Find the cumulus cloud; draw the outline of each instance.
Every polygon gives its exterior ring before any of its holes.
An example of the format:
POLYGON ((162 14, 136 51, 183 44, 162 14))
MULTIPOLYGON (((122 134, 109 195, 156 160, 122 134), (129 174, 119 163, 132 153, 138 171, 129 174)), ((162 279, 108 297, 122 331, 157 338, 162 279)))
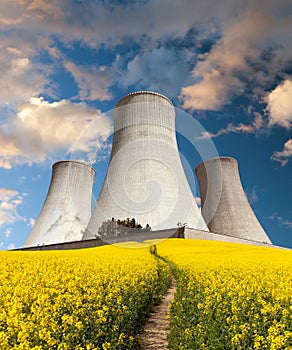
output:
MULTIPOLYGON (((6 188, 0 188, 0 227, 4 226, 8 224, 12 224, 15 222, 20 220, 25 221, 26 219, 19 215, 18 210, 18 206, 22 204, 23 200, 23 194, 22 194, 15 190, 6 188)), ((11 233, 11 229, 7 228, 5 232, 6 237, 9 237, 11 233)))
POLYGON ((8 201, 12 198, 18 195, 18 192, 16 190, 4 188, 0 188, 0 199, 2 202, 6 202, 8 201))
MULTIPOLYGON (((190 0, 130 2, 53 0, 49 2, 42 0, 13 0, 0 2, 0 27, 5 33, 0 42, 1 55, 0 59, 1 89, 0 104, 7 106, 12 102, 16 103, 16 131, 11 130, 11 121, 0 129, 1 154, 0 166, 10 168, 12 158, 21 164, 32 149, 37 161, 45 158, 44 149, 53 149, 45 140, 44 132, 34 131, 26 147, 22 137, 17 142, 16 135, 22 123, 19 119, 22 111, 37 114, 36 125, 40 119, 40 110, 47 114, 49 110, 44 104, 36 110, 36 104, 29 98, 49 95, 49 72, 54 70, 53 64, 40 65, 43 56, 62 64, 71 73, 79 89, 78 97, 82 100, 106 101, 112 99, 111 89, 117 81, 124 87, 139 86, 159 91, 174 97, 180 90, 183 107, 192 110, 217 110, 227 103, 231 102, 233 97, 245 93, 252 95, 261 101, 267 91, 281 75, 291 58, 291 17, 285 0, 248 1, 236 0, 225 0, 221 2, 210 0, 190 0), (73 42, 93 48, 98 53, 99 47, 111 47, 114 55, 121 52, 126 56, 118 73, 116 65, 106 67, 100 63, 95 66, 82 66, 81 62, 69 61, 64 52, 72 47, 73 42), (184 38, 191 29, 195 32, 189 48, 176 48, 176 40, 184 38), (196 56, 201 48, 203 53, 196 56)), ((285 82, 265 97, 272 122, 285 126, 290 125, 289 107, 285 93, 290 89, 285 82), (280 107, 276 100, 281 102, 280 107)), ((230 123, 226 128, 210 136, 214 137, 231 132, 242 132, 253 133, 256 129, 254 125, 230 123)), ((59 100, 55 112, 65 108, 59 100)), ((80 106, 70 103, 78 110, 80 106)), ((61 145, 58 138, 57 148, 61 145)))
POLYGON ((217 133, 213 133, 206 131, 202 132, 200 136, 195 139, 202 140, 210 138, 214 138, 222 135, 226 135, 230 133, 236 133, 253 134, 257 133, 259 130, 265 126, 265 123, 262 116, 258 113, 255 112, 255 118, 251 124, 238 123, 240 124, 237 125, 233 124, 234 123, 229 123, 226 128, 224 128, 220 129, 217 133))
POLYGON ((217 110, 229 102, 234 95, 239 95, 246 91, 248 84, 253 83, 253 92, 257 97, 263 97, 265 92, 264 85, 272 83, 275 79, 278 71, 286 65, 291 58, 291 39, 290 34, 291 13, 285 11, 286 1, 280 1, 276 3, 272 1, 256 1, 251 3, 238 15, 222 24, 222 38, 215 43, 210 51, 199 56, 199 60, 193 71, 194 84, 183 88, 181 94, 184 108, 195 110, 217 110), (269 50, 273 53, 270 56, 264 53, 269 50))
POLYGON ((27 11, 32 13, 40 20, 44 20, 49 17, 49 18, 57 20, 61 20, 65 18, 65 15, 61 8, 58 5, 59 1, 53 0, 49 2, 45 0, 34 0, 30 2, 27 2, 28 6, 26 7, 27 11))
POLYGON ((0 97, 0 105, 6 105, 10 103, 17 103, 22 102, 39 93, 39 92, 47 82, 47 80, 44 75, 40 71, 37 65, 32 63, 32 61, 27 57, 18 57, 17 52, 18 48, 10 48, 10 53, 13 52, 12 56, 16 56, 17 57, 9 57, 12 55, 0 55, 0 73, 1 77, 0 82, 0 88, 1 92, 0 97))
POLYGON ((282 165, 280 166, 285 166, 288 162, 290 157, 292 157, 292 139, 290 139, 286 142, 285 143, 282 151, 275 151, 271 157, 272 161, 273 160, 280 163, 282 165))
MULTIPOLYGON (((60 1, 56 0, 52 0, 49 2, 42 0, 34 0, 30 1, 24 0, 13 0, 8 4, 2 1, 0 5, 0 23, 4 26, 9 26, 14 25, 14 26, 27 24, 31 21, 39 22, 49 20, 55 20, 55 21, 66 18, 60 5, 60 1)), ((31 26, 35 23, 31 22, 31 26)))
POLYGON ((162 48, 155 48, 136 55, 127 65, 127 69, 121 80, 123 86, 139 85, 143 90, 145 88, 163 93, 169 96, 177 95, 181 86, 189 79, 189 73, 186 68, 187 62, 187 55, 172 48, 160 47, 162 48))
POLYGON ((292 79, 286 79, 272 91, 266 95, 265 100, 267 103, 267 109, 269 113, 270 119, 270 124, 277 124, 286 128, 291 128, 292 124, 291 125, 292 119, 292 79))
MULTIPOLYGON (((58 50, 51 42, 56 38, 66 45, 78 41, 96 49, 104 43, 112 48, 116 45, 126 46, 133 40, 143 46, 144 50, 128 63, 126 73, 122 81, 126 84, 140 84, 155 90, 159 89, 170 95, 177 93, 182 85, 187 85, 180 92, 185 107, 189 109, 214 110, 231 101, 232 97, 244 92, 248 81, 254 83, 254 94, 262 94, 264 84, 273 82, 278 70, 284 67, 291 57, 291 43, 290 30, 291 16, 286 9, 288 1, 282 0, 251 1, 233 0, 226 0, 219 2, 208 0, 193 1, 189 0, 132 2, 88 1, 53 0, 49 2, 42 0, 12 0, 0 3, 0 26, 9 36, 19 34, 34 39, 39 50, 47 50, 51 56, 60 58, 58 50), (190 72, 185 72, 179 64, 185 56, 183 52, 178 53, 169 47, 163 47, 169 38, 183 38, 191 28, 195 28, 197 43, 194 39, 192 51, 201 46, 200 41, 212 37, 213 42, 210 50, 198 56, 198 61, 193 71, 194 85, 189 85, 190 72), (271 57, 265 53, 272 51, 271 57)), ((110 72, 113 68, 106 69, 102 66, 95 68, 83 67, 72 62, 65 61, 65 66, 72 74, 80 90, 80 99, 107 100, 111 98, 109 90, 115 81, 110 72)), ((38 74, 32 67, 30 56, 22 54, 18 57, 30 59, 26 69, 35 73, 34 90, 27 94, 31 96, 39 96, 46 81, 37 80, 38 74)), ((7 44, 6 48, 11 54, 18 55, 23 51, 19 46, 7 44)), ((11 64, 17 65, 17 61, 11 64)))
POLYGON ((83 131, 85 130, 94 122, 94 127, 89 129, 81 141, 74 148, 86 152, 90 152, 92 147, 99 148, 101 141, 106 139, 111 130, 111 124, 109 119, 98 111, 85 105, 84 103, 75 103, 65 100, 51 103, 41 98, 31 98, 30 101, 20 106, 16 118, 11 120, 0 128, 0 166, 10 169, 14 163, 17 164, 40 162, 44 161, 51 156, 58 157, 61 153, 64 156, 71 146, 76 143, 83 131))
POLYGON ((64 63, 65 68, 71 73, 79 88, 79 95, 82 100, 98 100, 103 101, 112 99, 112 95, 110 94, 109 89, 113 83, 113 74, 110 69, 104 66, 87 68, 88 67, 79 67, 72 62, 68 61, 64 63))
POLYGON ((36 28, 43 34, 57 34, 63 37, 92 42, 96 41, 120 42, 123 37, 146 35, 156 39, 165 36, 183 36, 194 24, 211 23, 215 16, 216 20, 223 21, 237 12, 236 7, 243 1, 239 0, 225 0, 223 5, 212 0, 197 1, 195 8, 192 0, 159 1, 131 2, 97 2, 93 0, 74 2, 70 0, 53 0, 49 2, 41 0, 28 1, 18 0, 12 0, 8 3, 2 2, 0 6, 0 23, 3 28, 11 27, 24 29, 32 32, 36 28))
MULTIPOLYGON (((229 101, 231 97, 229 93, 230 90, 233 90, 233 94, 241 89, 243 85, 238 78, 234 77, 230 74, 223 73, 218 69, 212 69, 211 71, 205 74, 203 80, 197 84, 183 88, 181 91, 181 98, 184 100, 183 107, 187 109, 196 110, 216 110, 229 101)), ((194 73, 194 77, 199 77, 201 73, 197 69, 194 73)))

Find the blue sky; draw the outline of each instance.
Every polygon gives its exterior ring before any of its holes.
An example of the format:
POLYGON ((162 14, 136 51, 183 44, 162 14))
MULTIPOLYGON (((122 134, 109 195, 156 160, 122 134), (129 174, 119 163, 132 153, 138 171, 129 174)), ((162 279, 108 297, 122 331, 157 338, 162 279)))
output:
MULTIPOLYGON (((97 197, 105 173, 110 149, 111 121, 109 112, 119 99, 128 93, 139 90, 151 90, 164 94, 173 101, 174 105, 195 117, 205 130, 201 135, 202 140, 210 138, 214 143, 220 156, 234 156, 238 161, 244 189, 255 212, 274 244, 292 247, 292 208, 291 204, 292 182, 292 140, 291 132, 292 110, 292 40, 291 36, 292 6, 290 1, 224 0, 220 1, 200 0, 87 1, 77 0, 13 0, 0 2, 0 245, 2 250, 22 246, 38 216, 48 190, 53 162, 70 158, 73 144, 97 170, 94 192, 97 197), (94 133, 84 136, 83 132, 92 122, 96 127, 94 133)), ((192 170, 201 161, 184 140, 179 138, 179 146, 192 170)))

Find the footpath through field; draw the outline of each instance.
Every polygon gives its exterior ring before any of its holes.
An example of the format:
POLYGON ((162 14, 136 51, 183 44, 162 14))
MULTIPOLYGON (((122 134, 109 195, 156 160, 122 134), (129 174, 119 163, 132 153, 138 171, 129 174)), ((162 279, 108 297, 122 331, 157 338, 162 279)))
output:
POLYGON ((167 336, 169 329, 169 317, 168 319, 169 308, 168 307, 173 299, 176 289, 176 283, 173 277, 170 287, 167 292, 162 301, 153 311, 148 320, 144 328, 144 332, 140 334, 138 338, 140 346, 139 349, 142 350, 164 350, 168 349, 168 345, 167 336))

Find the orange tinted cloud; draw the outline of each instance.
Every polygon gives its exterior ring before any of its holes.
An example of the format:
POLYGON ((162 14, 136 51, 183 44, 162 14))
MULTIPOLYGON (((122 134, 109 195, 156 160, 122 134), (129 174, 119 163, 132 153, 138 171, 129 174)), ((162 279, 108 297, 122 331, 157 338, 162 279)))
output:
POLYGON ((80 150, 84 152, 97 151, 101 146, 101 142, 107 138, 111 131, 111 123, 107 116, 101 115, 100 111, 94 109, 87 106, 83 103, 74 103, 64 100, 57 102, 49 102, 41 98, 31 98, 30 101, 20 106, 16 118, 9 121, 0 131, 0 166, 10 169, 15 164, 30 164, 44 161, 51 156, 58 157, 61 153, 64 157, 72 145, 77 141, 84 130, 94 122, 94 127, 90 128, 83 139, 75 147, 75 151, 80 150))
POLYGON ((292 119, 292 80, 287 79, 279 85, 272 91, 266 95, 265 100, 268 104, 267 109, 269 113, 270 117, 270 124, 277 124, 282 126, 286 128, 291 128, 292 124, 291 125, 292 119))

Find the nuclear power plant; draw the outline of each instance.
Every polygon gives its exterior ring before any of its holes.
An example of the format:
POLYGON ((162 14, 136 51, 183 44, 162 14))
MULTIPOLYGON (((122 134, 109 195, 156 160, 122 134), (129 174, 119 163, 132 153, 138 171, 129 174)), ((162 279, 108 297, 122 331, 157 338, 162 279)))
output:
MULTIPOLYGON (((91 214, 91 200, 95 170, 88 165, 79 161, 63 161, 54 163, 51 182, 45 202, 33 229, 23 247, 40 246, 68 242, 87 242, 99 238, 102 223, 113 218, 123 220, 127 218, 133 218, 143 226, 151 225, 152 231, 149 237, 155 237, 155 232, 177 228, 178 223, 182 223, 188 227, 188 234, 184 237, 232 241, 254 242, 272 244, 249 205, 242 187, 236 160, 228 157, 209 159, 197 166, 196 170, 201 194, 202 210, 198 208, 186 177, 181 161, 176 138, 175 121, 175 108, 168 98, 158 93, 147 91, 138 91, 125 96, 116 105, 113 111, 114 127, 112 150, 105 180, 95 207, 91 214)), ((147 240, 147 232, 143 236, 147 240)))
POLYGON ((271 244, 270 240, 260 224, 249 204, 241 183, 238 168, 238 164, 235 159, 228 157, 219 157, 221 158, 210 159, 198 165, 195 170, 199 182, 202 205, 202 214, 211 232, 229 235, 239 238, 256 241, 265 242, 271 244))
POLYGON ((106 178, 95 209, 89 223, 83 239, 95 237, 102 222, 111 218, 134 218, 143 226, 149 224, 153 230, 175 228, 178 222, 187 222, 190 227, 209 231, 198 208, 186 178, 181 162, 178 150, 175 131, 175 111, 172 103, 165 96, 151 92, 136 92, 126 96, 117 103, 113 112, 114 124, 114 136, 111 156, 106 178))
POLYGON ((81 240, 86 228, 91 215, 91 206, 92 188, 95 175, 95 170, 91 167, 84 163, 75 161, 60 161, 53 165, 51 182, 45 202, 37 220, 29 236, 23 247, 53 244, 63 242, 76 241, 81 240))

